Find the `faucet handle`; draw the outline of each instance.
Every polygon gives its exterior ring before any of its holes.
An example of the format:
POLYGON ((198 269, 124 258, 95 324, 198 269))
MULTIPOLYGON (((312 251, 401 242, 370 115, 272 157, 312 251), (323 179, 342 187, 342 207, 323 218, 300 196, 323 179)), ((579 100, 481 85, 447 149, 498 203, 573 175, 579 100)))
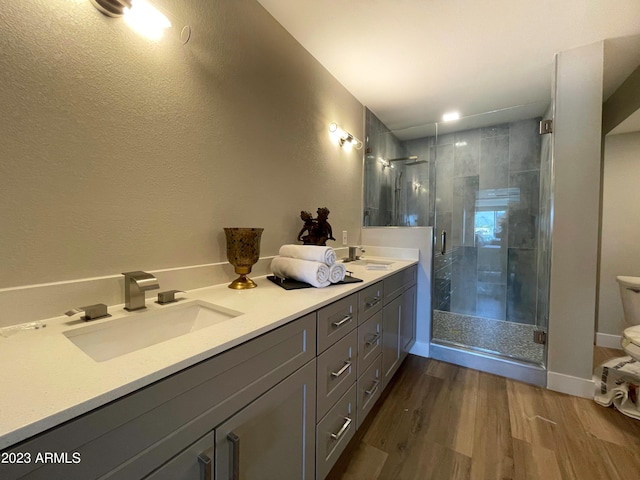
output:
POLYGON ((157 303, 161 305, 176 302, 180 299, 175 298, 175 293, 186 293, 181 290, 168 290, 170 291, 159 292, 157 295, 157 303))
POLYGON ((81 317, 82 320, 87 321, 103 318, 111 317, 107 310, 107 305, 100 303, 93 305, 75 308, 65 312, 65 315, 70 316, 80 313, 85 313, 85 315, 81 317))

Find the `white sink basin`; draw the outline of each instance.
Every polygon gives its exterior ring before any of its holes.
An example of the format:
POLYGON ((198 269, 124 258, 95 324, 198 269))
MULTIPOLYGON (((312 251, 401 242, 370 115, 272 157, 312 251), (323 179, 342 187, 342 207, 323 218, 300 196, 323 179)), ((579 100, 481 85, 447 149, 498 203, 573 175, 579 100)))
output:
POLYGON ((131 315, 84 327, 64 332, 65 336, 79 348, 97 362, 102 362, 202 329, 233 319, 243 313, 201 301, 190 301, 170 306, 166 306, 161 310, 136 312, 131 315))
POLYGON ((361 265, 374 267, 378 267, 383 269, 388 267, 394 263, 390 261, 377 260, 369 259, 359 259, 351 263, 357 265, 361 265))

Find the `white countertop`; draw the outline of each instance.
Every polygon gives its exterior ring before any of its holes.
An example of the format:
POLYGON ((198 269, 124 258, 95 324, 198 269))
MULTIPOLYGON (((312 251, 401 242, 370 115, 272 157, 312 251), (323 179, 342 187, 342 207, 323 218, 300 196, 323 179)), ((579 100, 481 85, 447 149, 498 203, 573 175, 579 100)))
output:
POLYGON ((184 300, 201 300, 244 313, 228 321, 199 330, 102 362, 96 362, 70 341, 62 332, 100 323, 112 321, 166 308, 147 298, 147 309, 142 312, 125 312, 122 305, 110 307, 109 311, 115 318, 86 322, 64 316, 45 320, 46 328, 22 331, 8 337, 0 337, 0 364, 4 366, 0 374, 0 383, 3 387, 0 396, 0 450, 139 389, 161 379, 240 344, 346 296, 417 262, 412 260, 384 259, 393 261, 388 270, 368 270, 364 266, 348 263, 346 268, 364 282, 296 290, 283 290, 265 277, 253 278, 259 287, 248 290, 230 290, 226 284, 193 290, 180 295, 184 300))

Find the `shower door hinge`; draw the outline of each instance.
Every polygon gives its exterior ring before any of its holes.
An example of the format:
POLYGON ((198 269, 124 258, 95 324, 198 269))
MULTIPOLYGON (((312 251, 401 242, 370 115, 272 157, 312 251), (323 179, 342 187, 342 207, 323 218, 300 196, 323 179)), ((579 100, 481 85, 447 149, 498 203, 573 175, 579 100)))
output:
POLYGON ((547 332, 543 330, 534 330, 534 334, 533 337, 534 343, 541 344, 546 344, 547 336, 547 332))
POLYGON ((540 121, 539 126, 539 133, 540 135, 549 134, 553 132, 553 120, 549 119, 550 120, 544 120, 540 121))

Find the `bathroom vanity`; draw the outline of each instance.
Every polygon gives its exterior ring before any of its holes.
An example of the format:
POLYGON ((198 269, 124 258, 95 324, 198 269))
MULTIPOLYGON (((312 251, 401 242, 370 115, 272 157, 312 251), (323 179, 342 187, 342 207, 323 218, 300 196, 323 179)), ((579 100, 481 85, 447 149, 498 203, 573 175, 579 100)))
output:
MULTIPOLYGON (((398 368, 416 338, 416 261, 394 261, 389 270, 371 271, 359 266, 350 269, 365 282, 318 289, 287 291, 258 278, 260 287, 251 292, 228 292, 220 286, 189 292, 185 301, 213 301, 227 308, 247 313, 236 318, 217 333, 221 340, 213 348, 202 350, 202 344, 218 327, 205 328, 155 346, 98 363, 80 351, 85 366, 76 381, 84 381, 93 364, 96 386, 81 395, 88 397, 83 403, 70 394, 66 410, 59 394, 51 395, 59 414, 32 414, 31 428, 18 428, 0 437, 8 446, 1 452, 0 479, 69 479, 156 479, 324 479, 398 368), (132 373, 137 379, 130 382, 125 371, 119 381, 110 369, 128 357, 142 363, 130 369, 148 369, 146 375, 132 373), (178 342, 181 349, 193 349, 187 361, 175 363, 171 344, 178 342), (163 349, 168 359, 164 368, 160 368, 163 349), (104 375, 106 387, 101 390, 99 375, 104 375)), ((23 399, 36 407, 47 403, 45 399, 23 399)), ((80 350, 66 338, 60 348, 74 347, 73 356, 80 350)))

